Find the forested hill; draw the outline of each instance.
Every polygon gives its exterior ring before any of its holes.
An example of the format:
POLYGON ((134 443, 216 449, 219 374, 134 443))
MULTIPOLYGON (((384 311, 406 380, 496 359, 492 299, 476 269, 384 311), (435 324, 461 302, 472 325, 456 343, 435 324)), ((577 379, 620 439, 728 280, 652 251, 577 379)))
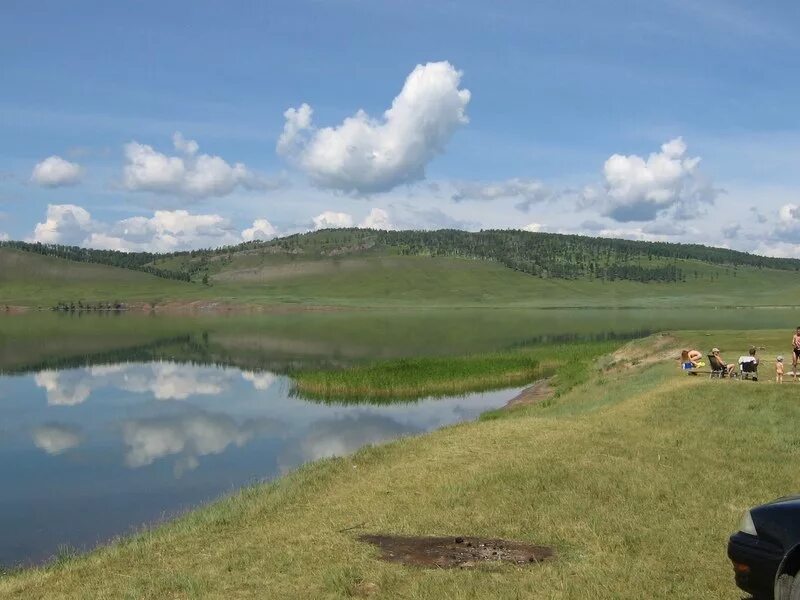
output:
POLYGON ((309 260, 380 255, 436 256, 490 260, 515 270, 543 278, 575 279, 628 280, 643 282, 678 282, 693 277, 691 260, 735 270, 739 267, 764 268, 795 272, 800 271, 800 259, 771 258, 725 249, 699 245, 650 242, 509 230, 491 230, 476 232, 453 230, 423 231, 382 231, 359 229, 337 229, 298 234, 265 242, 252 242, 217 249, 163 254, 94 250, 68 246, 33 244, 21 242, 1 242, 2 246, 84 262, 91 262, 138 270, 173 279, 196 280, 214 262, 217 266, 240 255, 262 254, 276 259, 309 260))

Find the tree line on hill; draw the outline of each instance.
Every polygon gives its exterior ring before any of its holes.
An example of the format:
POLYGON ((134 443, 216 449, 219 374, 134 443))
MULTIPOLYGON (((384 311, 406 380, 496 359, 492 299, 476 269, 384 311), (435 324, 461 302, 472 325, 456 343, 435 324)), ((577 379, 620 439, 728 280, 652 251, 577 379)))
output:
MULTIPOLYGON (((162 278, 183 281, 191 281, 192 273, 186 270, 175 270, 160 268, 151 263, 165 255, 146 252, 123 252, 112 250, 101 250, 54 244, 31 243, 19 241, 2 241, 0 246, 79 262, 100 264, 145 272, 162 278)), ((179 256, 187 253, 175 253, 170 256, 179 256)))
POLYGON ((333 229, 294 235, 265 242, 257 241, 226 247, 161 254, 142 252, 129 253, 107 250, 95 250, 69 246, 3 241, 0 245, 83 262, 90 262, 144 271, 165 278, 190 281, 199 273, 207 273, 210 260, 228 262, 237 252, 252 251, 312 258, 383 252, 412 256, 436 256, 491 260, 515 270, 543 278, 575 279, 626 280, 641 282, 683 282, 688 277, 678 261, 693 260, 721 267, 732 267, 735 275, 737 267, 767 268, 796 272, 800 271, 800 260, 759 256, 742 252, 693 244, 639 241, 511 230, 488 230, 477 232, 454 230, 422 231, 387 231, 363 229, 333 229), (170 259, 170 269, 157 264, 170 259))

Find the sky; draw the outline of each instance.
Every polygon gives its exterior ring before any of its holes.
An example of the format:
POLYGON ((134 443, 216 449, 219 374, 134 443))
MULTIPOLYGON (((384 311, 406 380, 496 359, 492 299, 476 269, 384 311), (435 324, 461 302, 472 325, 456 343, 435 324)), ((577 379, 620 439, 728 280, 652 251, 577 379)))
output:
POLYGON ((790 1, 694 0, 544 0, 537 2, 298 0, 291 2, 143 1, 135 2, 4 0, 0 5, 0 238, 124 250, 166 251, 225 245, 329 227, 511 229, 709 244, 769 255, 800 257, 800 12, 800 3, 790 1))

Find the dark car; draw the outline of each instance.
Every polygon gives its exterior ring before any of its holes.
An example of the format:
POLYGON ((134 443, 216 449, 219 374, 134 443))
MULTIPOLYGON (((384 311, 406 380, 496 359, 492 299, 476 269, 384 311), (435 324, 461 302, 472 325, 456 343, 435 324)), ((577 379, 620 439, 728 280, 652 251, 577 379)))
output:
POLYGON ((737 586, 757 599, 800 600, 800 494, 778 499, 746 511, 739 530, 729 538, 728 555, 732 562, 737 586))

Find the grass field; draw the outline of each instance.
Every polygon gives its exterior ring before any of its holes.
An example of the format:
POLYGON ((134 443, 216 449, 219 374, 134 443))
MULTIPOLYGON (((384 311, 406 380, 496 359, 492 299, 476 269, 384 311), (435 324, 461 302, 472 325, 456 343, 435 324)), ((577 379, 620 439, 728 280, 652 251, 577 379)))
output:
MULTIPOLYGON (((123 302, 166 306, 196 303, 198 308, 208 308, 216 303, 236 307, 300 307, 325 306, 351 308, 466 308, 515 307, 519 308, 566 307, 793 306, 800 289, 800 276, 793 272, 741 267, 735 270, 696 261, 678 261, 687 274, 697 272, 682 283, 640 283, 629 281, 542 279, 488 261, 452 258, 413 256, 370 256, 305 260, 245 255, 228 262, 220 259, 211 271, 211 286, 169 280, 126 269, 70 261, 0 247, 0 305, 50 308, 60 302, 123 302)), ((175 266, 166 261, 158 266, 169 268, 175 266)))
POLYGON ((769 372, 772 356, 787 349, 785 331, 692 332, 634 342, 602 362, 604 369, 587 371, 587 380, 553 400, 383 446, 365 448, 352 456, 313 463, 269 485, 254 486, 178 520, 80 558, 66 555, 55 565, 0 577, 0 596, 14 598, 349 598, 374 592, 386 598, 720 599, 740 598, 725 553, 726 542, 745 508, 800 489, 800 434, 796 426, 800 413, 796 384, 775 385, 766 376, 759 382, 715 381, 681 374, 672 356, 682 346, 719 346, 726 357, 736 358, 752 344, 763 346, 764 368, 769 372), (374 549, 355 540, 358 532, 498 536, 556 546, 559 560, 538 567, 490 567, 473 570, 425 570, 379 562, 374 549))

